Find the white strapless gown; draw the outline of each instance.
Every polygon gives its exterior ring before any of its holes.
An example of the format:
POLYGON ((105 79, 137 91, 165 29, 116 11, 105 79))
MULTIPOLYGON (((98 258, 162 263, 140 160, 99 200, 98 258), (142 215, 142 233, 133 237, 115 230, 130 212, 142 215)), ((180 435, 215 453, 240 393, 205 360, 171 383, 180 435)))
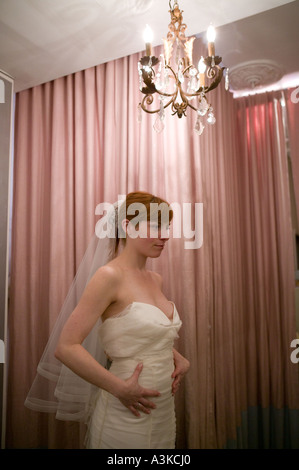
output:
POLYGON ((109 318, 99 327, 99 334, 101 342, 107 354, 113 360, 109 371, 124 380, 131 376, 139 362, 143 362, 143 368, 139 378, 139 383, 144 387, 159 391, 161 395, 150 399, 155 402, 156 408, 151 410, 150 414, 140 413, 140 417, 135 417, 116 397, 101 389, 97 396, 94 410, 87 434, 86 447, 93 449, 173 449, 175 445, 176 425, 174 403, 174 398, 172 394, 172 380, 171 375, 174 369, 173 354, 172 350, 174 341, 181 326, 181 320, 173 303, 173 316, 171 320, 156 306, 140 302, 134 302, 129 305, 118 315, 109 318))

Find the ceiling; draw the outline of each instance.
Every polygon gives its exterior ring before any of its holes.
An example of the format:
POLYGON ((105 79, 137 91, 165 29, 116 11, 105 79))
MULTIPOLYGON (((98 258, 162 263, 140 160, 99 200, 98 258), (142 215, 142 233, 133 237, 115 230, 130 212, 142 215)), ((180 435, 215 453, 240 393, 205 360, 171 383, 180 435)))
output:
MULTIPOLYGON (((169 12, 169 0, 0 0, 0 69, 15 79, 15 92, 103 63, 144 50, 142 34, 146 24, 150 25, 154 32, 153 46, 160 44, 165 36, 170 19, 169 12)), ((244 87, 239 80, 252 73, 253 79, 249 85, 258 84, 259 74, 263 68, 266 79, 277 81, 282 76, 299 73, 299 55, 297 50, 299 41, 299 1, 261 0, 180 0, 179 5, 183 12, 184 21, 187 25, 186 36, 196 35, 206 41, 205 32, 211 21, 217 30, 216 53, 222 56, 224 65, 230 68, 235 89, 244 87), (233 69, 243 63, 241 72, 233 69)))

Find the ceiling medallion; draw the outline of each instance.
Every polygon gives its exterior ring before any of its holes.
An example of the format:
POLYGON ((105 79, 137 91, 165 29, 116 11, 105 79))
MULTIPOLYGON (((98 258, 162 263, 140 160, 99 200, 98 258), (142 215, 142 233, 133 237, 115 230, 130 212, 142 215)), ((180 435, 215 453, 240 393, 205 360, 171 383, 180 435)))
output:
POLYGON ((280 80, 283 76, 283 72, 277 63, 267 60, 256 60, 242 63, 230 68, 230 88, 232 91, 243 90, 251 90, 272 84, 280 80))

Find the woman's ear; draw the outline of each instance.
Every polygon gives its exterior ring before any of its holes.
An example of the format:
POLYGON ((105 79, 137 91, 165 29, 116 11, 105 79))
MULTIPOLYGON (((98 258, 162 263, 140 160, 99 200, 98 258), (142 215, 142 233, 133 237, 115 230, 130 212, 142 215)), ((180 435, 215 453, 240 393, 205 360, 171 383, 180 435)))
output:
POLYGON ((121 223, 122 229, 126 235, 130 233, 128 233, 128 228, 129 220, 127 219, 123 219, 121 223))

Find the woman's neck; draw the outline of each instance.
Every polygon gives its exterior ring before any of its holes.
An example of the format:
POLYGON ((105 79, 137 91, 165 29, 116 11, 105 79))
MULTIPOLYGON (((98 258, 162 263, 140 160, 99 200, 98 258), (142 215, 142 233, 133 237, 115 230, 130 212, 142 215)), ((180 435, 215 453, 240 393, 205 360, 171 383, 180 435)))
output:
POLYGON ((134 249, 133 249, 128 245, 126 245, 118 257, 118 261, 128 268, 135 269, 142 271, 146 270, 146 267, 147 257, 138 252, 134 249))

